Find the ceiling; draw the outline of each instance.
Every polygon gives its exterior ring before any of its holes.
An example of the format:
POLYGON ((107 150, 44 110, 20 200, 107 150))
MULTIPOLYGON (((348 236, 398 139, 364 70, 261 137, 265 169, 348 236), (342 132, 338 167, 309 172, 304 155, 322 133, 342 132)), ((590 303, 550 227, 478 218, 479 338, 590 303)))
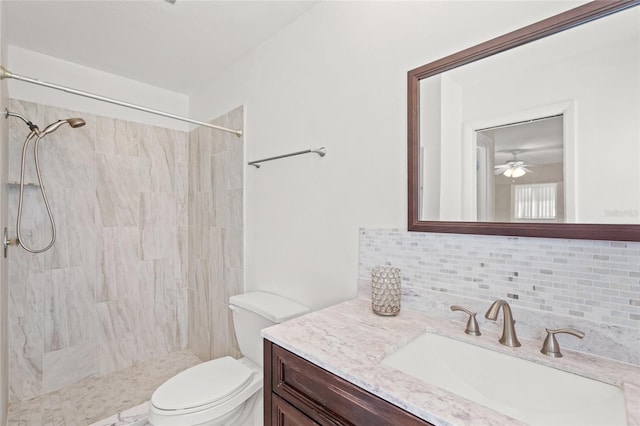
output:
POLYGON ((543 165, 563 163, 563 145, 564 135, 563 119, 561 115, 552 117, 539 119, 528 122, 515 124, 482 131, 494 141, 495 159, 496 166, 514 160, 514 155, 529 165, 543 165))
POLYGON ((316 4, 318 0, 276 1, 247 1, 177 0, 174 5, 164 0, 86 0, 63 1, 3 0, 8 44, 90 67, 180 93, 190 95, 215 78, 216 74, 247 53, 258 46, 316 4))

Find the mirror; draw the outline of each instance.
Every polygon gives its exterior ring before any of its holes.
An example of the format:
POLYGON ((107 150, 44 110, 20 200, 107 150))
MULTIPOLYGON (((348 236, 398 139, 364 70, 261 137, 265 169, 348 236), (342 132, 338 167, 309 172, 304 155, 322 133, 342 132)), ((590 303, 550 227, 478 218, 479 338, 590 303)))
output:
POLYGON ((610 2, 592 2, 408 72, 409 176, 409 231, 640 241, 640 8, 635 7, 640 0, 610 2))

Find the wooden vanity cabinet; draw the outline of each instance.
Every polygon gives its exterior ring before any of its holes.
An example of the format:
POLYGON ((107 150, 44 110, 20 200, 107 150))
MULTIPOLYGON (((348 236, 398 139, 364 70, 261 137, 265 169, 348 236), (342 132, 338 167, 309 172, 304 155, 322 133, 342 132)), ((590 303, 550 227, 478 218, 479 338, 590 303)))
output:
POLYGON ((265 339, 264 346, 264 426, 350 425, 376 426, 381 425, 424 426, 431 424, 329 372, 265 339))

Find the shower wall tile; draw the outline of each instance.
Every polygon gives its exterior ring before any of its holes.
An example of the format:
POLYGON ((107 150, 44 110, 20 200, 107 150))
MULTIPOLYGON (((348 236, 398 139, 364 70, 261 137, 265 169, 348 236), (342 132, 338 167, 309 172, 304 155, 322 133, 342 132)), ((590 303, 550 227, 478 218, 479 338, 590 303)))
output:
POLYGON ((177 213, 177 226, 188 226, 189 222, 189 167, 189 163, 184 163, 180 162, 176 164, 176 191, 177 213))
POLYGON ((212 224, 211 217, 211 209, 209 201, 210 194, 206 193, 198 192, 190 194, 189 199, 189 228, 190 232, 189 247, 189 256, 195 259, 207 259, 209 256, 209 249, 208 230, 212 224))
POLYGON ((193 351, 202 361, 211 359, 210 346, 211 333, 210 332, 210 300, 209 296, 211 289, 211 280, 209 276, 209 262, 201 260, 196 260, 194 267, 189 273, 191 286, 189 293, 189 349, 193 351))
POLYGON ((97 229, 96 210, 97 202, 95 190, 91 191, 87 190, 65 190, 62 200, 63 199, 66 209, 59 216, 65 220, 59 225, 65 230, 62 234, 66 240, 66 248, 68 255, 68 267, 90 267, 95 270, 97 262, 96 263, 97 229))
POLYGON ((222 163, 220 167, 225 170, 224 177, 225 188, 227 191, 232 190, 243 189, 243 150, 241 145, 228 143, 229 147, 228 151, 216 155, 214 158, 222 157, 222 163))
MULTIPOLYGON (((189 239, 188 243, 189 321, 189 348, 202 359, 206 360, 228 355, 240 356, 234 333, 231 313, 228 307, 229 296, 243 292, 243 206, 242 202, 243 184, 243 139, 223 132, 212 132, 208 129, 199 128, 189 134, 189 174, 188 219, 189 239)), ((217 125, 233 128, 242 128, 243 109, 239 108, 211 122, 217 125)))
POLYGON ((211 327, 213 335, 211 352, 213 358, 229 355, 235 357, 240 357, 241 353, 239 349, 234 330, 232 313, 228 306, 229 297, 240 294, 244 291, 243 274, 243 270, 229 267, 223 269, 223 280, 224 284, 221 294, 214 299, 212 299, 213 313, 211 320, 211 327))
POLYGON ((136 346, 134 325, 135 327, 135 321, 134 314, 115 301, 97 303, 97 309, 99 321, 98 334, 98 346, 96 362, 96 372, 97 376, 103 376, 112 372, 132 366, 134 362, 135 350, 136 346))
POLYGON ((96 192, 103 226, 138 226, 139 214, 140 160, 136 157, 98 154, 96 157, 97 161, 97 188, 96 192))
POLYGON ((242 234, 240 229, 227 228, 223 230, 223 249, 225 258, 225 267, 240 269, 243 269, 243 241, 241 237, 242 234))
POLYGON ((76 383, 87 378, 94 377, 96 372, 96 347, 95 343, 87 343, 44 354, 43 371, 43 389, 44 393, 52 392, 70 384, 76 383))
POLYGON ((140 260, 149 260, 169 258, 177 258, 177 226, 169 228, 161 225, 152 225, 141 229, 140 235, 140 260))
POLYGON ((215 206, 216 210, 217 226, 238 230, 241 236, 243 233, 243 217, 237 213, 242 212, 243 200, 243 189, 235 189, 228 191, 224 200, 226 202, 217 202, 215 206))
POLYGON ((225 255, 224 236, 226 229, 211 227, 209 230, 209 258, 208 256, 210 280, 213 285, 211 293, 213 293, 211 300, 218 300, 224 296, 223 290, 225 290, 224 279, 225 255))
POLYGON ((185 132, 174 131, 173 137, 175 148, 175 158, 176 164, 183 163, 189 163, 189 134, 185 132))
POLYGON ((211 359, 210 343, 211 335, 209 328, 208 317, 206 316, 208 307, 208 302, 203 305, 199 303, 202 299, 195 290, 188 289, 188 349, 203 361, 211 359))
POLYGON ((218 300, 212 302, 211 307, 211 314, 212 312, 211 322, 209 326, 212 337, 211 340, 210 354, 211 360, 225 356, 231 356, 238 357, 240 354, 239 350, 233 350, 237 345, 232 324, 232 317, 227 303, 223 303, 222 301, 226 294, 222 294, 218 300))
POLYGON ((142 141, 151 138, 152 127, 148 125, 124 121, 106 117, 97 117, 96 130, 99 136, 96 140, 96 153, 137 157, 139 154, 139 146, 142 141))
POLYGON ((175 164, 176 162, 176 148, 175 135, 179 132, 168 129, 164 129, 158 128, 153 131, 150 138, 140 140, 139 148, 139 157, 143 158, 148 161, 141 171, 143 176, 149 177, 149 180, 141 179, 141 182, 147 183, 141 188, 145 191, 162 191, 169 192, 174 191, 175 164))
POLYGON ((140 198, 140 224, 142 228, 148 227, 150 225, 176 226, 176 193, 155 192, 141 193, 140 198))
POLYGON ((208 316, 209 312, 208 305, 209 295, 212 288, 209 284, 211 283, 209 262, 205 260, 195 260, 194 263, 195 263, 193 271, 190 271, 190 288, 193 292, 194 297, 196 297, 195 304, 196 309, 194 317, 196 324, 204 326, 208 325, 208 316))
POLYGON ((96 302, 119 300, 126 297, 130 290, 138 287, 139 270, 140 266, 139 231, 138 227, 117 227, 113 228, 103 228, 102 247, 97 278, 96 302))
MULTIPOLYGON (((43 138, 39 144, 39 153, 43 179, 48 183, 48 187, 54 187, 80 189, 94 189, 96 181, 95 154, 94 146, 95 134, 95 118, 88 114, 82 113, 87 125, 71 130, 67 125, 43 138)), ((68 116, 75 113, 64 111, 59 111, 62 117, 68 116)))
MULTIPOLYGON (((95 191, 54 188, 47 190, 49 202, 51 206, 56 225, 57 234, 55 243, 51 249, 37 256, 42 259, 44 269, 50 269, 67 268, 81 266, 95 266, 95 243, 96 239, 95 216, 95 191)), ((40 192, 32 190, 32 194, 25 198, 25 204, 23 210, 23 220, 32 215, 33 210, 38 210, 40 216, 35 222, 23 221, 22 229, 30 229, 31 231, 25 240, 32 248, 41 249, 48 245, 51 238, 51 226, 45 210, 38 209, 38 203, 43 203, 38 197, 40 192)))
POLYGON ((116 128, 117 125, 124 124, 119 120, 106 117, 96 117, 95 126, 96 134, 101 136, 96 138, 95 145, 95 150, 96 154, 116 154, 116 143, 115 145, 117 129, 116 128))
MULTIPOLYGON (((47 213, 42 200, 39 188, 33 187, 25 187, 23 201, 21 232, 22 241, 29 247, 37 249, 45 247, 51 241, 51 227, 47 213)), ((18 192, 18 186, 11 186, 9 189, 8 199, 9 203, 9 213, 13 219, 17 217, 18 192)), ((54 209, 60 204, 59 195, 63 191, 54 189, 48 192, 52 209, 54 209)), ((17 235, 16 222, 11 219, 8 229, 10 236, 14 237, 17 235)), ((38 262, 40 267, 44 268, 45 262, 44 256, 40 256, 32 262, 38 262)), ((15 256, 18 257, 18 253, 22 254, 22 252, 17 250, 15 256)), ((29 259, 33 256, 25 252, 29 259)), ((17 261, 23 262, 22 258, 17 261)))
MULTIPOLYGON (((163 355, 186 347, 188 335, 189 215, 189 150, 187 133, 19 101, 12 101, 12 109, 30 118, 39 125, 74 116, 84 117, 87 126, 71 130, 67 125, 43 139, 39 150, 43 175, 58 231, 55 246, 49 251, 35 256, 16 248, 9 259, 10 287, 10 311, 14 340, 11 346, 12 398, 23 399, 92 375, 103 375, 132 365, 140 360, 163 355)), ((39 248, 47 244, 50 236, 48 216, 44 208, 38 187, 26 187, 22 231, 24 240, 39 248)), ((11 175, 15 181, 19 176, 22 142, 26 133, 20 122, 12 121, 10 131, 11 175)), ((18 186, 9 187, 9 210, 13 218, 17 213, 18 186)), ((29 181, 35 180, 34 167, 28 166, 26 174, 29 181)))
POLYGON ((95 269, 73 268, 69 269, 56 269, 45 272, 44 307, 44 354, 88 342, 95 343, 96 337, 97 314, 95 304, 95 269))
POLYGON ((181 351, 187 349, 189 332, 188 327, 188 297, 189 289, 185 287, 181 287, 176 290, 176 339, 178 347, 181 351))
MULTIPOLYGON (((71 262, 69 250, 69 241, 70 231, 66 226, 66 217, 70 212, 66 205, 66 198, 70 190, 54 187, 48 191, 48 197, 54 219, 57 218, 56 230, 56 240, 51 249, 41 254, 44 260, 44 269, 53 269, 66 268, 70 267, 71 262)), ((47 246, 51 240, 52 236, 51 226, 48 219, 43 219, 43 223, 42 227, 34 229, 34 235, 37 236, 30 245, 32 248, 41 249, 47 246)))
POLYGON ((179 226, 177 232, 178 256, 178 260, 176 263, 176 275, 178 282, 178 288, 184 288, 188 287, 188 278, 189 262, 188 258, 189 252, 189 228, 186 226, 179 226))
POLYGON ((190 138, 194 138, 190 142, 190 164, 191 162, 189 189, 191 193, 200 192, 211 192, 211 164, 210 160, 212 152, 212 132, 207 128, 198 128, 191 133, 190 138))
POLYGON ((42 313, 38 313, 17 317, 9 318, 10 336, 9 382, 11 399, 26 400, 43 393, 43 352, 42 348, 43 334, 42 313))
POLYGON ((8 274, 10 306, 11 309, 10 316, 17 318, 30 314, 41 312, 43 311, 43 288, 44 282, 43 273, 37 269, 19 268, 12 268, 8 274))

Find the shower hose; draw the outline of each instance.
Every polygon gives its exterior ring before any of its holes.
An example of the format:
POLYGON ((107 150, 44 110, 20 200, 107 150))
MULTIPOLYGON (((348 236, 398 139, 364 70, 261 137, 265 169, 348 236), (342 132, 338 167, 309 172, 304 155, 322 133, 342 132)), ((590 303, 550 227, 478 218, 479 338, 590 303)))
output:
POLYGON ((18 206, 17 221, 16 230, 17 228, 17 241, 19 245, 29 252, 34 254, 44 252, 50 249, 56 241, 56 229, 51 209, 46 194, 44 184, 42 180, 38 156, 38 149, 39 141, 43 138, 37 132, 37 130, 32 130, 25 140, 22 151, 18 206), (22 213, 24 193, 24 183, 25 167, 26 153, 29 143, 34 136, 37 136, 34 145, 34 159, 38 183, 51 225, 52 233, 51 240, 47 246, 41 249, 34 249, 26 245, 23 239, 21 232, 22 213))

